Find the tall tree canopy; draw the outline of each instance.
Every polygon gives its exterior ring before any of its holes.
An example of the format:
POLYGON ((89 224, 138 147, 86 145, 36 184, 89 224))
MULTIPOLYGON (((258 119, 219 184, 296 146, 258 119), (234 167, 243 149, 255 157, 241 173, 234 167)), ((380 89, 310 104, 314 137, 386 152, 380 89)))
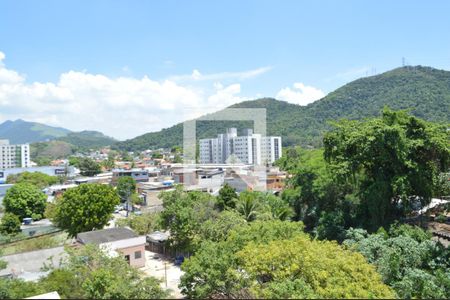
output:
POLYGON ((302 231, 303 227, 301 222, 291 222, 275 221, 256 221, 236 227, 228 233, 226 239, 216 242, 209 240, 204 241, 193 256, 192 256, 181 266, 185 273, 182 277, 181 284, 182 291, 189 297, 194 298, 221 297, 247 297, 256 298, 260 297, 279 298, 292 297, 301 298, 316 297, 323 298, 342 297, 379 298, 394 297, 393 292, 381 282, 381 277, 376 273, 374 268, 366 263, 361 255, 343 249, 335 243, 313 241, 302 231))
POLYGON ((82 158, 77 158, 74 162, 76 167, 80 169, 80 171, 81 175, 86 176, 94 176, 100 173, 101 173, 101 166, 97 162, 90 158, 86 157, 82 158))
POLYGON ((223 210, 227 208, 234 208, 236 200, 238 197, 236 190, 227 183, 219 190, 219 194, 217 198, 218 206, 221 210, 223 210))
POLYGON ((446 126, 442 126, 426 122, 401 111, 393 111, 386 109, 382 112, 382 117, 365 121, 342 121, 336 124, 335 129, 326 134, 324 138, 325 152, 325 159, 330 164, 333 171, 342 182, 349 182, 358 188, 362 204, 361 219, 367 220, 367 226, 374 231, 380 226, 389 224, 395 219, 411 209, 412 201, 419 199, 423 205, 429 204, 440 172, 448 170, 450 161, 449 133, 446 126))
POLYGON ((5 196, 3 200, 3 204, 5 208, 5 211, 16 215, 21 219, 28 217, 38 220, 42 218, 46 207, 46 203, 47 197, 39 188, 32 184, 28 183, 17 183, 7 191, 5 196))
POLYGON ((130 176, 123 176, 118 179, 117 185, 116 189, 119 196, 122 201, 128 201, 133 193, 136 191, 136 183, 134 179, 130 176))
POLYGON ((166 192, 162 192, 160 196, 163 201, 164 210, 160 214, 160 219, 162 228, 169 230, 171 234, 171 245, 179 250, 190 251, 194 250, 200 229, 201 225, 207 220, 215 218, 219 212, 217 206, 215 197, 205 193, 199 192, 184 192, 182 186, 177 186, 174 191, 166 192))
POLYGON ((51 185, 58 183, 59 181, 58 177, 45 174, 41 172, 25 172, 17 174, 12 174, 7 177, 7 183, 13 184, 26 182, 32 184, 41 189, 42 189, 51 185))
POLYGON ((120 203, 119 197, 112 187, 100 184, 83 184, 75 188, 67 190, 61 197, 57 199, 51 218, 59 228, 66 230, 71 236, 75 236, 81 232, 90 231, 94 229, 102 229, 108 223, 112 216, 115 206, 120 203))
POLYGON ((392 287, 400 298, 450 298, 450 250, 439 243, 431 240, 431 234, 425 231, 420 228, 407 225, 395 225, 387 232, 383 231, 373 234, 368 234, 364 229, 349 229, 346 235, 347 239, 344 241, 344 245, 361 253, 370 263, 375 265, 378 271, 382 276, 384 282, 392 287))

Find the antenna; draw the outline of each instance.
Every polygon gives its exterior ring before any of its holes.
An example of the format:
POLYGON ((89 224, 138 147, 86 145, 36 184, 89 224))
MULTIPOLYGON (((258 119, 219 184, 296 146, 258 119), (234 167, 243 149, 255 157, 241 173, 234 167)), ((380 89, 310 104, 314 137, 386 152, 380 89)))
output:
POLYGON ((406 64, 405 57, 402 57, 402 65, 404 68, 406 64))

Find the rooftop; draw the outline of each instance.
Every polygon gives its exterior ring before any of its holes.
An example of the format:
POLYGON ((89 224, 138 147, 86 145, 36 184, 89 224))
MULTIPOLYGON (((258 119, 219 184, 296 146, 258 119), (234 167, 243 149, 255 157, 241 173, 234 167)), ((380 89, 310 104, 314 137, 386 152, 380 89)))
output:
POLYGON ((132 230, 125 228, 117 227, 119 228, 111 228, 80 233, 77 235, 77 239, 80 243, 85 244, 91 243, 92 244, 99 244, 111 242, 121 240, 137 237, 137 236, 132 230))

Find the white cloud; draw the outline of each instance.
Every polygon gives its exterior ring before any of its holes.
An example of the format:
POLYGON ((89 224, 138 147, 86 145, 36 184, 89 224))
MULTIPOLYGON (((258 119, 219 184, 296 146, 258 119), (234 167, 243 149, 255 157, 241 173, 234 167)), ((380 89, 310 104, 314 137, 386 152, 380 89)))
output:
POLYGON ((326 95, 323 91, 317 88, 311 86, 307 86, 304 84, 299 82, 293 84, 293 88, 287 87, 280 90, 276 95, 276 99, 284 100, 288 102, 301 105, 306 105, 322 98, 326 95))
POLYGON ((256 77, 270 71, 273 67, 267 66, 265 67, 261 67, 256 69, 239 72, 224 72, 208 74, 202 74, 198 69, 194 69, 192 73, 188 75, 183 75, 173 76, 168 79, 179 82, 180 81, 215 81, 229 79, 239 80, 243 80, 251 78, 256 77))
MULTIPOLYGON (((29 121, 42 122, 51 125, 65 127, 72 130, 98 130, 120 139, 131 138, 144 133, 161 129, 183 121, 190 109, 197 111, 212 112, 246 99, 240 96, 241 86, 237 83, 226 85, 219 83, 198 86, 184 85, 170 79, 161 81, 153 80, 146 76, 142 78, 124 77, 113 78, 99 74, 92 74, 85 71, 69 71, 61 74, 57 82, 38 82, 28 83, 24 76, 13 70, 7 69, 3 62, 5 55, 0 51, 0 120, 22 118, 29 121)), ((202 78, 210 75, 202 75, 198 72, 198 76, 202 78)))

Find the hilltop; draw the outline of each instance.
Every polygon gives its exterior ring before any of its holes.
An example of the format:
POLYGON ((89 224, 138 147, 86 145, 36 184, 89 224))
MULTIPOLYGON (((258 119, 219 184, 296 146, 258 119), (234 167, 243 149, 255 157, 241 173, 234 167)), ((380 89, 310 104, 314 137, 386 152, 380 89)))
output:
POLYGON ((49 126, 44 124, 33 122, 28 122, 21 119, 18 119, 14 121, 8 120, 0 124, 0 139, 7 139, 13 144, 18 144, 38 142, 50 140, 65 136, 72 131, 64 128, 49 126))
MULTIPOLYGON (((395 110, 402 109, 410 110, 413 115, 430 121, 441 122, 450 122, 450 72, 429 67, 415 66, 408 66, 395 69, 375 76, 360 78, 341 87, 319 100, 306 106, 301 106, 270 98, 266 98, 242 102, 229 107, 234 108, 267 108, 267 134, 283 136, 283 145, 320 146, 323 133, 330 127, 329 122, 344 118, 353 119, 361 119, 379 115, 385 105, 395 110)), ((181 123, 157 132, 148 133, 113 145, 116 149, 132 151, 181 145, 183 133, 183 124, 181 123)), ((211 137, 231 126, 242 127, 252 125, 248 122, 199 122, 197 133, 198 138, 211 137)))

